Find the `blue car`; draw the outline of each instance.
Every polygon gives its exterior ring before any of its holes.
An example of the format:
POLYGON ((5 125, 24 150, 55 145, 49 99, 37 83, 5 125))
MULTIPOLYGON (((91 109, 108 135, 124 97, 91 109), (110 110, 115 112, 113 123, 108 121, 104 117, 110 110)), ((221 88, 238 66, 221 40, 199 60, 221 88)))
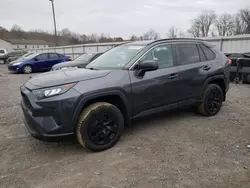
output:
POLYGON ((29 73, 41 71, 48 71, 56 64, 72 60, 71 57, 56 53, 37 53, 33 54, 23 58, 24 59, 19 59, 10 63, 9 62, 8 69, 9 71, 23 73, 29 74, 29 73))

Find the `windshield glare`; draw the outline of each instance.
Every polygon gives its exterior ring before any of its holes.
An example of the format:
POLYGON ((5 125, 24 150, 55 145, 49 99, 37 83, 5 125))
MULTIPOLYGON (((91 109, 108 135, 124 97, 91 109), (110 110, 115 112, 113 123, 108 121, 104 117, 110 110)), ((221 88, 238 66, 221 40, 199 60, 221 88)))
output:
POLYGON ((120 45, 122 46, 118 46, 108 51, 90 63, 86 68, 123 68, 138 52, 142 50, 145 46, 135 45, 120 45))
POLYGON ((76 60, 87 61, 91 59, 93 55, 94 54, 84 54, 79 56, 74 60, 76 60))

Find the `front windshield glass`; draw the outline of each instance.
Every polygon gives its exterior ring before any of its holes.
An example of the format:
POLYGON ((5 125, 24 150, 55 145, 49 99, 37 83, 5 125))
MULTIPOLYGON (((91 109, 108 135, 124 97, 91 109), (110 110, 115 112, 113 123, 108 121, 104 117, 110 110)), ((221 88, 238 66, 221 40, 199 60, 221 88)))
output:
POLYGON ((30 55, 29 55, 23 58, 24 59, 31 59, 37 56, 38 54, 39 56, 39 53, 35 53, 30 55))
POLYGON ((79 56, 74 60, 86 61, 90 60, 93 56, 93 54, 84 54, 79 56))
POLYGON ((98 68, 96 69, 103 68, 112 68, 116 69, 123 68, 138 52, 142 50, 145 46, 137 45, 120 45, 122 46, 118 46, 108 51, 90 63, 86 68, 98 68))
POLYGON ((22 56, 16 60, 22 60, 29 56, 30 56, 35 53, 31 52, 29 53, 27 53, 22 56))

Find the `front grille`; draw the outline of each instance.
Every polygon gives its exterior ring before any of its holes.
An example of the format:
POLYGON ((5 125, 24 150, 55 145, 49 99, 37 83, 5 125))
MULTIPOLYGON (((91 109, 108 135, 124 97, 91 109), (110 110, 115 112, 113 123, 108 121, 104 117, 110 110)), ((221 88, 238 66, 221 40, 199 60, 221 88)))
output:
POLYGON ((32 106, 27 96, 22 92, 21 91, 22 98, 25 105, 28 109, 32 109, 32 106))

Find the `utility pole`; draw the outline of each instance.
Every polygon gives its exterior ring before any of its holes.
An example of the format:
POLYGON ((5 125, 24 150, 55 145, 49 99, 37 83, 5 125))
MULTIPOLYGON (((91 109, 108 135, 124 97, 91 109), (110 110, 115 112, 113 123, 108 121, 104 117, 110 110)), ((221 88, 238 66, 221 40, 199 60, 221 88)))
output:
POLYGON ((52 5, 53 17, 54 23, 55 37, 55 44, 57 47, 58 43, 57 38, 57 33, 56 22, 55 13, 54 4, 54 0, 48 0, 51 1, 52 5))

